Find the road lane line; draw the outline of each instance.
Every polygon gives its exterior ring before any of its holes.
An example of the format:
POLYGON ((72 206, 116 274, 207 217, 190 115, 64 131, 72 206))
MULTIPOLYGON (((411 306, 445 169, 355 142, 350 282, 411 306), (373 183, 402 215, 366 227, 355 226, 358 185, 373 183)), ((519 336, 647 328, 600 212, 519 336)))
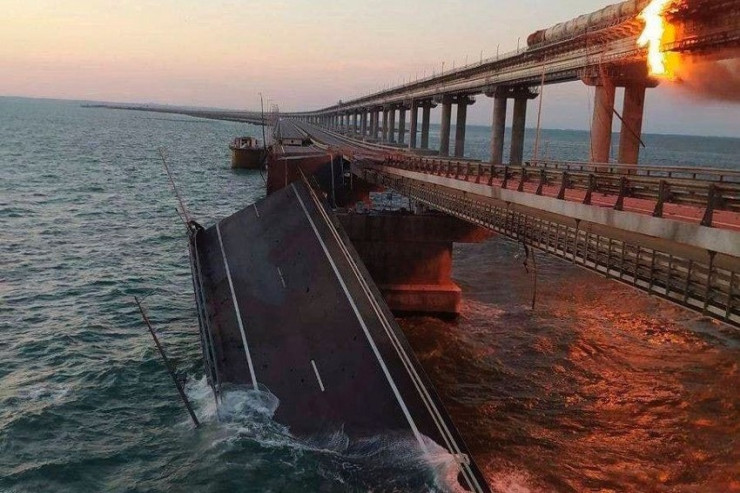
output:
POLYGON ((323 384, 322 380, 314 360, 312 358, 311 363, 311 364, 315 373, 318 382, 321 390, 323 392, 325 392, 325 388, 323 384))
POLYGON ((366 324, 359 311, 330 253, 304 203, 299 194, 294 182, 291 186, 308 221, 326 256, 329 261, 343 291, 352 308, 375 355, 401 409, 409 424, 411 429, 424 452, 428 455, 428 449, 414 421, 412 416, 395 383, 378 348, 373 339, 366 324))
MULTIPOLYGON (((428 411, 431 415, 440 434, 445 442, 447 447, 456 459, 467 456, 461 452, 461 448, 455 439, 415 368, 379 306, 371 293, 369 288, 330 219, 315 195, 309 190, 310 195, 314 204, 338 245, 376 314, 381 322, 385 331, 401 360, 428 411)), ((481 490, 478 480, 470 467, 469 459, 465 461, 458 461, 470 486, 477 491, 481 490)))
POLYGON ((233 283, 227 258, 225 252, 224 246, 220 229, 220 223, 216 223, 216 228, 222 255, 229 285, 232 297, 232 300, 237 320, 241 335, 247 361, 254 389, 257 390, 257 382, 253 364, 249 350, 244 328, 237 299, 236 297, 233 283))

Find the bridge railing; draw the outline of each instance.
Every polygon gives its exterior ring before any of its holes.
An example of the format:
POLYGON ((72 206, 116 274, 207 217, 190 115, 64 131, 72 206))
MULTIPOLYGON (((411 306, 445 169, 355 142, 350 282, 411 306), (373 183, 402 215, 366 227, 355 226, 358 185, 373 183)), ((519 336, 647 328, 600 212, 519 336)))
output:
POLYGON ((703 212, 700 223, 712 227, 714 211, 740 212, 740 171, 709 168, 699 168, 652 166, 633 166, 591 163, 546 161, 534 161, 518 166, 492 164, 469 160, 395 155, 388 158, 384 164, 403 169, 479 183, 499 186, 503 188, 566 199, 568 190, 578 190, 585 192, 581 200, 585 204, 591 204, 595 193, 614 197, 614 209, 623 211, 625 198, 648 200, 653 204, 652 216, 663 217, 664 204, 689 205, 703 212))
POLYGON ((465 193, 443 185, 424 183, 419 180, 366 169, 363 177, 370 182, 391 188, 408 197, 464 220, 495 231, 583 267, 735 326, 740 328, 740 275, 735 261, 720 254, 702 252, 650 237, 623 237, 606 228, 584 228, 556 216, 540 215, 533 209, 510 207, 502 201, 465 193))

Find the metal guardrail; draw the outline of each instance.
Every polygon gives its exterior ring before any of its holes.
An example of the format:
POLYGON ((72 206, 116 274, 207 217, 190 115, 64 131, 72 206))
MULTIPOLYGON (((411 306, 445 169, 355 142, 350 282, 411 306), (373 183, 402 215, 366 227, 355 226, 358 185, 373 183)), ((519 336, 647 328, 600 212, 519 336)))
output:
POLYGON ((477 197, 437 185, 366 169, 364 174, 367 181, 391 188, 408 197, 461 219, 495 231, 590 270, 740 328, 740 272, 736 272, 737 262, 717 261, 720 255, 710 252, 700 255, 689 255, 679 248, 672 252, 669 246, 636 240, 612 230, 580 227, 580 222, 566 219, 561 220, 551 215, 525 212, 496 200, 477 197))
POLYGON ((477 161, 422 157, 415 157, 399 154, 388 158, 384 164, 406 170, 448 177, 477 183, 498 184, 503 188, 523 191, 526 183, 537 183, 536 194, 542 195, 547 187, 558 187, 557 199, 565 199, 566 190, 581 190, 586 192, 583 203, 590 205, 594 192, 617 197, 614 209, 623 210, 625 197, 651 200, 654 205, 652 216, 663 217, 664 204, 687 205, 704 209, 701 225, 712 226, 714 211, 740 212, 740 171, 708 168, 663 167, 659 166, 630 166, 609 164, 545 161, 532 161, 520 166, 491 164, 477 161))

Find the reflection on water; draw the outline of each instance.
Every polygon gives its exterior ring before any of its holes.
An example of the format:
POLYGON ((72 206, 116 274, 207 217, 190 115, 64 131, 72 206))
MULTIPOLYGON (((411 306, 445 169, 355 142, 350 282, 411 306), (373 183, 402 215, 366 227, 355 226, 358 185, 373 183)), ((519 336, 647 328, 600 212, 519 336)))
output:
POLYGON ((484 244, 455 246, 455 276, 463 289, 465 299, 462 317, 451 323, 420 317, 400 321, 413 346, 493 486, 503 491, 740 491, 740 415, 740 370, 740 335, 735 330, 558 260, 539 255, 537 307, 531 312, 532 278, 515 258, 519 245, 496 238, 484 244))

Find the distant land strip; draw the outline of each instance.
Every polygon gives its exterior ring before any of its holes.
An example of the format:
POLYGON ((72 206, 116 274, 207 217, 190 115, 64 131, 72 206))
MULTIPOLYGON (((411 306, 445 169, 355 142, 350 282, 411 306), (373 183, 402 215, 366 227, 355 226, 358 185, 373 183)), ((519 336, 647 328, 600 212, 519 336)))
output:
MULTIPOLYGON (((219 110, 203 110, 173 107, 169 107, 142 105, 125 105, 117 104, 97 103, 95 104, 83 104, 82 107, 87 108, 109 109, 122 110, 154 112, 158 113, 175 114, 207 119, 249 123, 256 125, 263 125, 263 120, 260 113, 254 112, 219 110)), ((265 119, 269 121, 269 117, 266 113, 265 119)))

